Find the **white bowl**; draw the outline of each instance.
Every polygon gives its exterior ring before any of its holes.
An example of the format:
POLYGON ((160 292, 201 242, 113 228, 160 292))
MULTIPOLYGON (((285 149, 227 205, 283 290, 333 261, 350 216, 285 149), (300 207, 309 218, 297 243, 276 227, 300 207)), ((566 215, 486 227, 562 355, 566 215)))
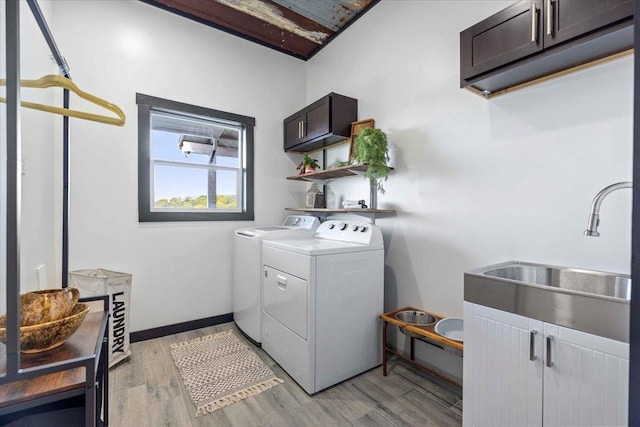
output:
POLYGON ((463 318, 452 317, 444 318, 438 321, 434 328, 436 333, 446 338, 457 341, 463 342, 464 331, 463 322, 463 318))

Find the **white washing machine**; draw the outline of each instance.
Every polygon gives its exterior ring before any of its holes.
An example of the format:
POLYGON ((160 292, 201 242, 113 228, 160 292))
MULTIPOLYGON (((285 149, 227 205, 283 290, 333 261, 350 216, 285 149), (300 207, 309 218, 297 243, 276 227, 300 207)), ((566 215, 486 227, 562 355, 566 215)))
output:
POLYGON ((262 283, 262 243, 264 238, 276 239, 285 238, 299 238, 312 236, 314 232, 320 223, 317 217, 302 215, 290 215, 285 218, 282 226, 270 226, 239 229, 235 231, 235 236, 233 262, 233 319, 241 331, 257 344, 261 344, 262 283))
POLYGON ((264 350, 310 395, 381 364, 381 340, 379 315, 383 312, 384 284, 384 251, 382 233, 375 225, 361 222, 328 220, 320 225, 312 238, 279 240, 273 241, 265 239, 263 243, 263 294, 262 345, 264 350))

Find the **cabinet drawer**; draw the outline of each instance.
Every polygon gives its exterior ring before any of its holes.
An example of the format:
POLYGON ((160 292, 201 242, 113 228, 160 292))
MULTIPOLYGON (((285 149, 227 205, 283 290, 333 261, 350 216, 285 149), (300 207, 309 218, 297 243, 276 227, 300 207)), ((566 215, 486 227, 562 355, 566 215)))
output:
POLYGON ((303 339, 307 339, 307 329, 309 290, 308 282, 285 272, 264 266, 263 289, 263 308, 264 312, 285 326, 297 335, 303 339))

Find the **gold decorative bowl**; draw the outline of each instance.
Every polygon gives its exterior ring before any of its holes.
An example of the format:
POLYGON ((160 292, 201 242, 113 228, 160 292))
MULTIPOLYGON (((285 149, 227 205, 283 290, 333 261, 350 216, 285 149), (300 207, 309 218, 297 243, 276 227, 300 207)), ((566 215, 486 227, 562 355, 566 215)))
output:
POLYGON ((45 323, 61 319, 70 315, 79 298, 79 291, 75 288, 68 287, 66 288, 41 290, 24 293, 20 295, 21 313, 20 326, 27 326, 45 323))
MULTIPOLYGON (((63 344, 81 325, 90 309, 88 305, 83 303, 77 303, 73 308, 70 315, 61 319, 44 323, 33 325, 20 327, 20 332, 21 352, 26 353, 36 353, 41 352, 55 348, 63 344)), ((6 315, 0 315, 0 342, 6 343, 6 315)))

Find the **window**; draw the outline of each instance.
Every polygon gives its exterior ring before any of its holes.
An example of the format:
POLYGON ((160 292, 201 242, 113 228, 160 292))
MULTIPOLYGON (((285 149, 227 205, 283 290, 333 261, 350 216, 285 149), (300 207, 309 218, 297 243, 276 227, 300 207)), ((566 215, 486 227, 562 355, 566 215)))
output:
POLYGON ((139 135, 138 184, 139 222, 231 220, 253 220, 253 138, 254 118, 162 99, 137 93, 139 135))

